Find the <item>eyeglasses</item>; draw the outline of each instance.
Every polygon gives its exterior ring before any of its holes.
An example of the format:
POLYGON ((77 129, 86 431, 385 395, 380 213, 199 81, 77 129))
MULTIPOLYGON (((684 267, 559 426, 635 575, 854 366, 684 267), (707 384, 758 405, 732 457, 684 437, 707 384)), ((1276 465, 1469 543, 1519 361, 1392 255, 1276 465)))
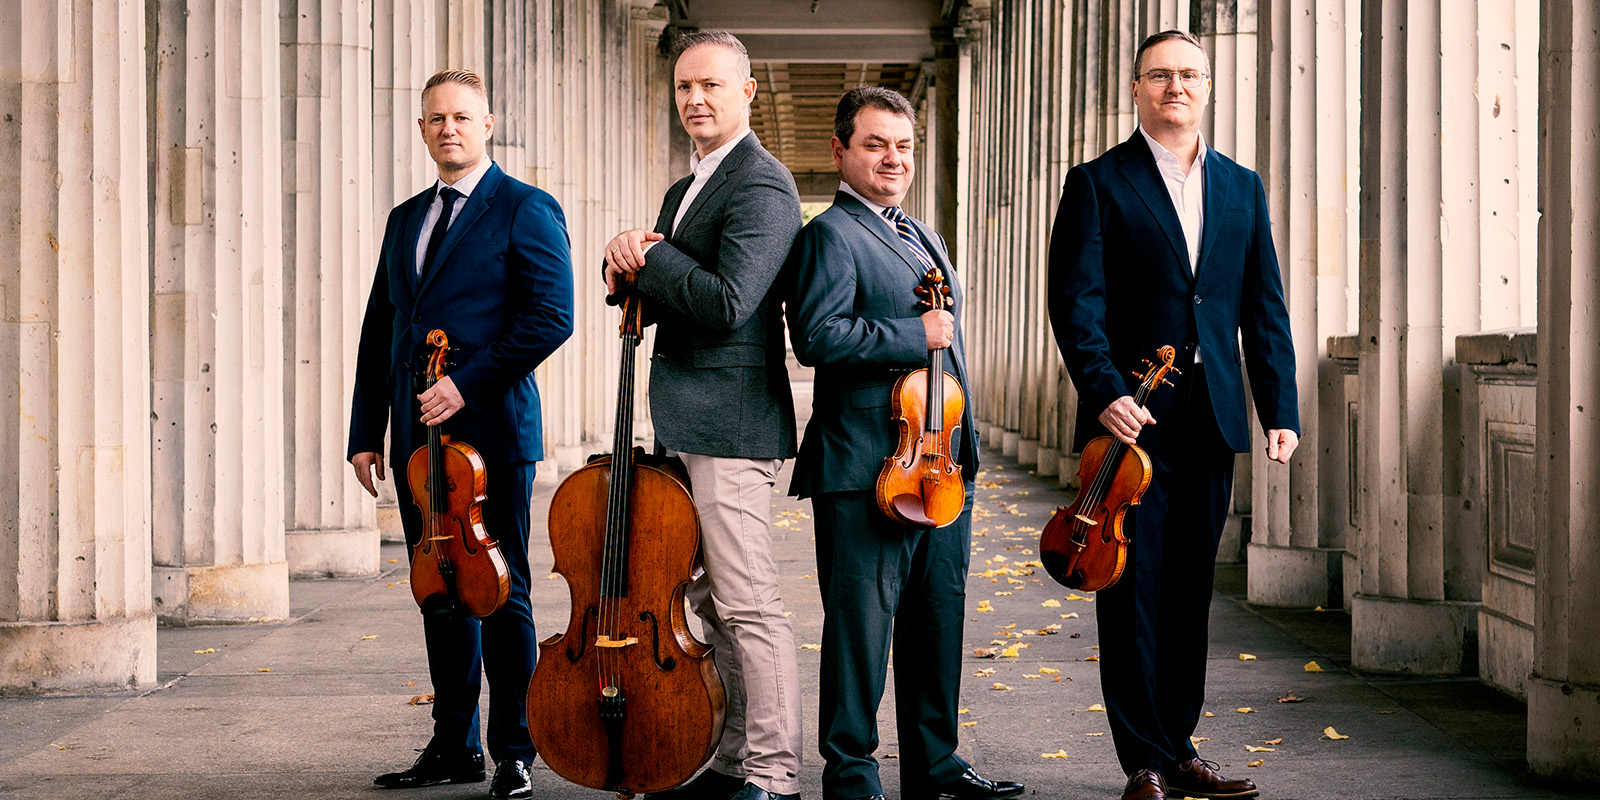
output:
POLYGON ((1176 77, 1185 88, 1195 88, 1209 76, 1205 74, 1191 69, 1187 70, 1175 71, 1164 69, 1151 69, 1139 77, 1149 80, 1148 81, 1151 86, 1159 89, 1168 87, 1176 77))

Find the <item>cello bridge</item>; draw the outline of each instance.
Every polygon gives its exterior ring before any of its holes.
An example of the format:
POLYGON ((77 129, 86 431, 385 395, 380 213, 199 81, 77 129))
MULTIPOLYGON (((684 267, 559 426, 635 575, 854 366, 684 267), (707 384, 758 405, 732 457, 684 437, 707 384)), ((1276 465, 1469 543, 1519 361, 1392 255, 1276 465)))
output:
POLYGON ((615 639, 606 635, 600 635, 595 642, 595 646, 601 648, 621 648, 631 646, 637 644, 639 640, 635 637, 628 637, 624 639, 615 639))

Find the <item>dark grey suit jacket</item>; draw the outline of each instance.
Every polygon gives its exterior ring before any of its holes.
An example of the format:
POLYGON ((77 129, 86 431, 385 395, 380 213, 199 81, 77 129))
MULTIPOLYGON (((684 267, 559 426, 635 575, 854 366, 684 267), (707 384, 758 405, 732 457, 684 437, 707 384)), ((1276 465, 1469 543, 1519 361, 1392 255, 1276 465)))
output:
POLYGON ((674 184, 665 197, 655 230, 668 238, 650 247, 636 285, 651 301, 646 308, 657 328, 650 383, 650 400, 658 444, 675 451, 722 457, 783 459, 796 454, 795 414, 787 374, 780 292, 773 287, 800 226, 799 198, 791 173, 750 134, 727 155, 699 192, 673 235, 672 223, 693 176, 686 177, 674 184))
MULTIPOLYGON (((835 195, 834 205, 811 221, 799 235, 790 257, 795 292, 787 307, 792 343, 799 362, 816 367, 813 412, 796 462, 791 494, 804 498, 828 492, 873 490, 884 459, 893 454, 900 434, 889 409, 893 384, 904 371, 929 365, 929 353, 915 290, 925 274, 889 223, 843 190, 835 195)), ((952 432, 952 443, 965 480, 971 483, 977 470, 977 444, 960 322, 965 302, 963 287, 953 271, 942 238, 916 219, 910 220, 950 280, 957 326, 955 340, 945 359, 945 370, 959 381, 968 400, 959 431, 952 432)))

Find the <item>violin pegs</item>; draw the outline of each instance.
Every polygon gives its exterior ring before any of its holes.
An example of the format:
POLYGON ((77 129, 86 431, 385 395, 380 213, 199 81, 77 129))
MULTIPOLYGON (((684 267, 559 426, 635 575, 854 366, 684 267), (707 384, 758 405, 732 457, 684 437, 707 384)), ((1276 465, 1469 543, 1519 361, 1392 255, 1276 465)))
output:
POLYGON ((1173 383, 1163 377, 1162 384, 1169 387, 1174 387, 1173 383))

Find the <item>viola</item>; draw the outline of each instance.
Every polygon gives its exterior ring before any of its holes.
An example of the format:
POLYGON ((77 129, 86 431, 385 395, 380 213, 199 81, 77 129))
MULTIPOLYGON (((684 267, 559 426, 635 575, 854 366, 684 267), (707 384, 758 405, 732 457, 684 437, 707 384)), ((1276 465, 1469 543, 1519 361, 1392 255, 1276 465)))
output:
POLYGON ((623 350, 613 453, 595 456, 561 483, 552 498, 548 524, 556 571, 569 583, 572 611, 566 631, 543 641, 526 697, 530 738, 551 770, 575 784, 624 794, 662 791, 686 782, 711 757, 721 738, 726 704, 725 690, 707 645, 697 640, 687 626, 684 593, 699 562, 700 524, 683 466, 677 459, 655 458, 632 446, 635 351, 642 336, 641 299, 631 291, 623 301, 623 350))
MULTIPOLYGON (((1124 517, 1129 507, 1137 504, 1150 483, 1152 468, 1149 455, 1136 445, 1128 445, 1111 436, 1101 436, 1087 443, 1081 455, 1078 475, 1080 490, 1072 505, 1059 507, 1041 533, 1039 550, 1042 563, 1051 577, 1066 587, 1082 591, 1100 591, 1114 584, 1124 571, 1129 540, 1124 531, 1124 517)), ((1133 398, 1142 408, 1151 393, 1162 385, 1172 386, 1165 375, 1180 372, 1173 365, 1175 349, 1165 345, 1157 351, 1162 363, 1156 366, 1146 358, 1144 374, 1133 373, 1141 382, 1133 398)))
MULTIPOLYGON (((965 505, 965 489, 960 467, 951 456, 951 437, 959 430, 965 402, 960 383, 942 368, 945 348, 930 350, 930 366, 911 371, 897 379, 891 395, 891 416, 899 428, 899 439, 894 454, 885 458, 876 483, 876 501, 883 514, 905 525, 922 528, 941 528, 957 520, 965 505)), ((930 268, 915 291, 920 298, 918 306, 930 310, 948 310, 951 306, 951 291, 940 268, 930 268)))
MULTIPOLYGON (((504 605, 509 593, 509 571, 497 543, 484 531, 481 506, 485 499, 487 480, 484 460, 474 448, 443 433, 439 425, 427 426, 428 443, 415 451, 407 464, 407 482, 423 520, 423 534, 412 550, 410 584, 414 598, 424 613, 450 613, 461 609, 476 617, 487 617, 504 605)), ((434 348, 425 371, 426 387, 432 387, 442 376, 450 348, 447 334, 437 329, 430 332, 427 343, 434 348)))

